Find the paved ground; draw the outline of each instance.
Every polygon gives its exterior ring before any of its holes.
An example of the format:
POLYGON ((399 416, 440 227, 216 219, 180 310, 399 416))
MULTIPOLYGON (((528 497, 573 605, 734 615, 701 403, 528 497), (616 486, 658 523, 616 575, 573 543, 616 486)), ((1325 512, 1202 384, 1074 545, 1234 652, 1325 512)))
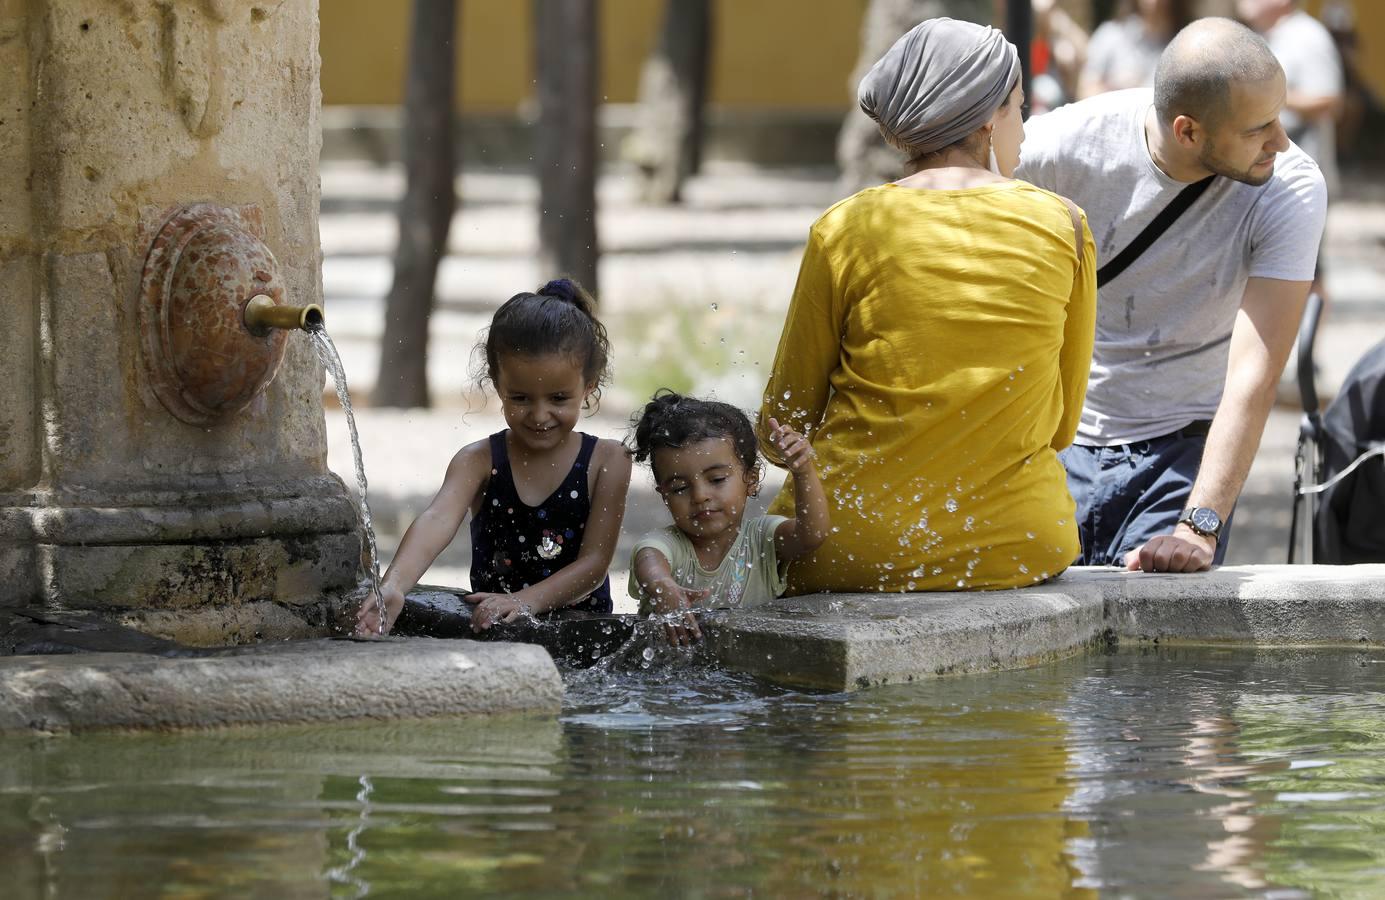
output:
MULTIPOLYGON (((640 206, 628 178, 616 171, 600 182, 602 258, 600 300, 615 347, 615 381, 586 430, 612 437, 622 437, 629 413, 659 385, 712 393, 748 408, 755 408, 770 363, 807 227, 836 198, 832 172, 823 170, 765 171, 723 163, 692 182, 683 207, 640 206)), ((534 288, 544 278, 535 262, 536 188, 527 174, 490 171, 465 174, 458 182, 462 200, 439 281, 439 307, 433 322, 429 367, 437 408, 430 410, 357 410, 382 555, 388 561, 404 528, 432 496, 450 456, 459 446, 503 427, 471 385, 471 348, 495 306, 516 291, 534 288)), ((321 232, 327 318, 355 395, 367 398, 376 380, 384 294, 388 291, 395 230, 393 203, 402 186, 400 171, 351 161, 323 163, 321 232)), ((1385 269, 1379 259, 1385 240, 1385 179, 1347 179, 1347 199, 1335 205, 1329 222, 1327 257, 1332 308, 1319 333, 1316 355, 1324 383, 1331 392, 1361 354, 1385 335, 1385 269)), ((1299 415, 1288 389, 1271 421, 1236 518, 1236 531, 1228 563, 1283 562, 1287 540, 1293 452, 1299 415)), ((624 531, 633 536, 663 521, 664 514, 645 473, 636 472, 624 531)), ((328 408, 329 465, 353 484, 346 427, 341 412, 328 408)), ((435 583, 466 584, 467 540, 460 539, 426 576, 435 583)), ((614 562, 618 571, 626 565, 623 551, 614 562)))

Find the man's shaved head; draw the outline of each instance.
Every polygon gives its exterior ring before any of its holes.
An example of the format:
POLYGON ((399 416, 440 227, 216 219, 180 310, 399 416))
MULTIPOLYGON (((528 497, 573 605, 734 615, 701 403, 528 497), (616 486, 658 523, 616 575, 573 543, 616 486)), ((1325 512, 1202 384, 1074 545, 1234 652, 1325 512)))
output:
POLYGON ((1230 106, 1232 84, 1263 82, 1282 72, 1281 67, 1264 39, 1250 29, 1232 20, 1223 18, 1202 18, 1181 29, 1162 53, 1155 73, 1154 102, 1159 120, 1167 127, 1180 115, 1191 117, 1208 129, 1215 128, 1230 106))

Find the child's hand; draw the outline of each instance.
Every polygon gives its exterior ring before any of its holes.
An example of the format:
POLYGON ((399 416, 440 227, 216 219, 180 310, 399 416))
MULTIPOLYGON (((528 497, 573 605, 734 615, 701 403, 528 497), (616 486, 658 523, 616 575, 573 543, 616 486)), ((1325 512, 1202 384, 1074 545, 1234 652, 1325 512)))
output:
POLYGON ((811 445, 804 436, 787 426, 780 425, 772 416, 769 420, 770 428, 770 441, 779 452, 786 467, 796 476, 813 469, 815 454, 811 445))
POLYGON ((359 636, 374 636, 388 634, 402 609, 405 601, 404 594, 398 588, 385 583, 381 589, 385 603, 385 622, 380 622, 380 603, 374 590, 370 591, 358 611, 355 634, 359 636))
POLYGON ((653 589, 653 605, 656 611, 665 616, 665 629, 670 644, 676 647, 689 646, 702 637, 695 615, 691 610, 704 604, 710 595, 710 589, 692 589, 684 587, 668 578, 653 589), (674 620, 680 610, 683 614, 680 620, 674 620))
POLYGON ((476 605, 472 615, 472 632, 479 632, 487 630, 498 622, 510 622, 522 615, 532 615, 531 606, 508 594, 480 593, 471 593, 463 598, 476 605))

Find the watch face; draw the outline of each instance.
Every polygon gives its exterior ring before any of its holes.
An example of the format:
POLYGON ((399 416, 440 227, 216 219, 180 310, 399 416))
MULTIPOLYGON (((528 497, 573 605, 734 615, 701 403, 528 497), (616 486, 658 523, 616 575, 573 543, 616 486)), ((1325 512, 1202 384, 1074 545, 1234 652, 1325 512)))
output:
POLYGON ((1195 508, 1191 513, 1190 522, 1195 529, 1208 534, 1215 533, 1220 527, 1221 521, 1215 510, 1208 508, 1195 508))

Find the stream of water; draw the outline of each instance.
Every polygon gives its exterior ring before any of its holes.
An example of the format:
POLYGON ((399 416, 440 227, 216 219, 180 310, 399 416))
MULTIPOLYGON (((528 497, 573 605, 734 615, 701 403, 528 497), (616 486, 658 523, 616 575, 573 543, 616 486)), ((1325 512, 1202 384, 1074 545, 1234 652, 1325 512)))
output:
POLYGON ((378 614, 382 630, 386 619, 386 610, 381 588, 377 546, 370 509, 367 498, 367 482, 358 433, 343 365, 336 347, 325 329, 320 327, 308 331, 314 351, 332 377, 339 402, 344 412, 349 429, 353 453, 355 475, 358 491, 358 507, 364 536, 368 550, 368 563, 370 583, 376 598, 378 614))

